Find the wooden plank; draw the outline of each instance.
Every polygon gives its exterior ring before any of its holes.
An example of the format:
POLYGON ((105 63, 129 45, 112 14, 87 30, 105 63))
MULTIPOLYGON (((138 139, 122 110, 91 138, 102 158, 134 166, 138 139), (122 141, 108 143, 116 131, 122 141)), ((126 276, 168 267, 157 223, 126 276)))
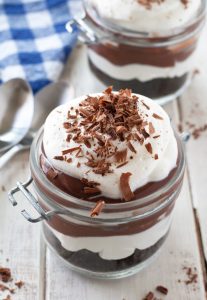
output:
MULTIPOLYGON (((172 230, 160 256, 152 265, 135 276, 125 279, 114 281, 103 281, 87 279, 71 271, 55 256, 47 249, 46 264, 47 269, 46 284, 46 300, 60 299, 81 300, 99 300, 106 299, 110 300, 114 299, 139 300, 143 299, 147 292, 154 289, 158 284, 166 285, 169 289, 169 293, 168 300, 201 300, 205 299, 204 280, 201 266, 199 249, 197 241, 196 231, 191 199, 187 177, 185 177, 184 187, 177 203, 172 230), (191 285, 186 285, 183 281, 187 280, 185 272, 183 269, 184 266, 196 268, 198 275, 198 282, 195 286, 191 285)), ((69 81, 73 83, 76 88, 77 95, 103 90, 104 87, 91 75, 87 65, 85 47, 81 47, 74 53, 69 81)), ((177 104, 173 103, 166 106, 176 123, 179 117, 177 109, 177 104)))
MULTIPOLYGON (((17 180, 24 181, 27 177, 29 173, 28 168, 28 153, 25 152, 18 155, 0 171, 0 176, 1 180, 0 185, 0 249, 2 250, 0 253, 0 265, 2 266, 11 268, 12 274, 14 281, 10 284, 13 286, 15 281, 22 280, 26 284, 12 296, 12 300, 21 300, 25 299, 29 300, 33 300, 37 299, 39 270, 38 252, 39 246, 39 226, 29 223, 20 215, 19 208, 13 208, 11 204, 8 202, 7 193, 4 189, 8 190, 15 185, 17 180)), ((0 294, 0 299, 2 299, 9 293, 0 294)), ((22 196, 17 199, 22 200, 22 196)))
MULTIPOLYGON (((193 200, 193 204, 197 212, 198 218, 200 223, 200 227, 202 238, 206 262, 207 262, 207 222, 206 224, 207 216, 207 145, 207 130, 202 133, 198 139, 191 138, 186 147, 189 177, 191 186, 191 191, 193 200)), ((183 121, 182 123, 184 130, 189 130, 189 126, 185 122, 189 122, 196 125, 196 129, 206 124, 207 127, 207 62, 206 58, 207 48, 206 38, 207 32, 207 27, 206 25, 202 38, 199 51, 200 51, 198 66, 199 74, 196 75, 191 86, 185 94, 181 98, 179 103, 183 121)))

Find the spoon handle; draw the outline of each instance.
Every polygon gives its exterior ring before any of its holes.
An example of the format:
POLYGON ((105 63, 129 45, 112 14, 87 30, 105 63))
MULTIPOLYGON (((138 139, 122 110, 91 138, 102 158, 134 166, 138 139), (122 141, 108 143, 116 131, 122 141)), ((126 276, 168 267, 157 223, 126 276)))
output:
POLYGON ((20 144, 18 144, 16 145, 0 157, 0 169, 17 153, 23 150, 29 149, 29 146, 27 146, 20 144))

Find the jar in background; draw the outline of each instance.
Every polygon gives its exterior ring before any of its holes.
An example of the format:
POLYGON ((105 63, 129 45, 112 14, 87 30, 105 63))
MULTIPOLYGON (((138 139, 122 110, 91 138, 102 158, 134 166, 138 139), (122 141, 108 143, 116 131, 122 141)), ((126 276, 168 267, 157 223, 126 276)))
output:
MULTIPOLYGON (((119 1, 107 1, 102 5, 100 0, 84 0, 85 17, 81 19, 75 16, 73 21, 68 22, 67 29, 71 31, 71 23, 75 22, 80 30, 79 39, 88 44, 88 57, 90 67, 95 76, 107 86, 113 85, 114 89, 118 90, 122 88, 130 88, 136 93, 142 94, 156 100, 159 104, 163 104, 174 99, 178 96, 182 94, 191 81, 196 62, 197 46, 201 30, 204 24, 205 16, 206 1, 202 0, 195 2, 195 11, 188 22, 184 23, 177 19, 175 28, 166 24, 162 19, 162 8, 164 4, 153 4, 159 6, 159 16, 161 25, 156 24, 157 28, 152 28, 146 23, 150 23, 150 9, 143 8, 143 13, 147 13, 148 18, 144 19, 145 26, 148 30, 133 28, 127 22, 117 21, 117 14, 121 13, 121 8, 117 6, 117 12, 113 18, 112 10, 114 3, 119 1), (104 14, 100 9, 105 9, 104 14)), ((190 8, 191 2, 188 6, 184 7, 184 15, 190 8)), ((185 5, 181 0, 179 5, 185 5)))

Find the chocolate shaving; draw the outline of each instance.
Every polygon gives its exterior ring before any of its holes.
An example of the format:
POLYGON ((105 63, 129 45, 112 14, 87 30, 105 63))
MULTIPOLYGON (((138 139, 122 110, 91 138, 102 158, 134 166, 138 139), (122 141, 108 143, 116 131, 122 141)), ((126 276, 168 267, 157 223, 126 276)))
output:
POLYGON ((160 137, 160 135, 157 135, 152 138, 155 139, 156 139, 160 137))
POLYGON ((44 154, 41 154, 40 157, 40 164, 42 169, 44 173, 45 174, 46 174, 48 178, 52 180, 56 178, 58 176, 58 172, 55 170, 53 168, 50 163, 47 159, 47 158, 42 155, 44 154))
POLYGON ((154 294, 151 292, 149 292, 144 298, 143 300, 154 300, 154 294))
POLYGON ((121 151, 117 151, 115 154, 115 159, 117 163, 125 162, 127 157, 127 149, 125 149, 121 151))
POLYGON ((145 129, 142 129, 142 133, 144 137, 144 139, 146 139, 150 136, 145 129))
POLYGON ((68 119, 76 119, 78 117, 76 115, 72 115, 68 114, 68 119))
POLYGON ((24 282, 20 280, 20 281, 15 282, 15 284, 20 290, 24 284, 24 282))
POLYGON ((64 156, 54 156, 55 161, 56 160, 63 161, 64 160, 64 156))
POLYGON ((180 0, 181 2, 185 7, 186 9, 188 6, 189 0, 180 0))
POLYGON ((84 193, 87 194, 95 194, 100 193, 100 189, 96 187, 84 187, 84 193))
POLYGON ((137 134, 139 133, 135 133, 134 136, 137 141, 139 141, 139 142, 141 146, 144 142, 144 138, 139 135, 137 134))
POLYGON ((143 100, 142 103, 149 111, 150 109, 150 108, 143 100))
POLYGON ((83 157, 82 150, 80 147, 75 156, 78 158, 83 157))
POLYGON ((70 134, 68 134, 66 140, 67 142, 71 142, 70 141, 72 137, 72 135, 70 134))
POLYGON ((113 140, 116 140, 117 136, 117 134, 114 128, 112 127, 110 127, 107 132, 109 134, 113 140))
POLYGON ((155 133, 155 129, 152 123, 153 122, 149 122, 149 134, 151 135, 155 133))
POLYGON ((71 125, 70 124, 69 122, 65 122, 64 121, 63 126, 65 129, 69 129, 71 125))
POLYGON ((80 149, 80 146, 76 147, 74 147, 69 149, 63 150, 62 153, 64 155, 68 154, 80 149))
POLYGON ((155 113, 154 112, 152 116, 156 119, 163 120, 163 118, 162 117, 155 113))
POLYGON ((134 198, 134 194, 131 190, 129 183, 129 179, 132 174, 128 172, 126 173, 122 173, 122 174, 120 178, 120 189, 122 193, 123 198, 125 201, 129 201, 133 199, 134 198))
POLYGON ((6 283, 10 281, 11 279, 11 270, 8 268, 6 268, 0 267, 0 279, 1 281, 6 283))
POLYGON ((137 153, 136 149, 134 147, 131 143, 130 140, 127 144, 128 147, 132 152, 137 153))
POLYGON ((91 114, 89 111, 83 108, 80 108, 79 111, 79 113, 86 117, 89 117, 91 114))
POLYGON ((159 156, 158 158, 158 154, 155 154, 154 157, 155 160, 158 160, 159 156))
POLYGON ((87 148, 91 148, 91 145, 88 139, 85 138, 84 140, 84 144, 85 144, 87 148))
POLYGON ((116 133, 118 134, 122 133, 127 132, 127 128, 124 126, 117 126, 116 129, 116 133))
POLYGON ((97 202, 95 206, 92 210, 90 215, 91 217, 95 217, 99 215, 101 212, 105 204, 105 201, 101 200, 97 202))
POLYGON ((145 146, 148 152, 151 154, 153 153, 153 151, 151 143, 147 143, 149 144, 145 144, 145 146))
POLYGON ((125 162, 117 166, 116 168, 120 168, 129 163, 128 162, 128 161, 125 162))
POLYGON ((105 94, 109 94, 109 96, 112 92, 113 88, 113 86, 109 86, 104 92, 105 94))
POLYGON ((88 179, 84 178, 82 178, 81 181, 83 184, 89 187, 95 187, 100 185, 100 183, 93 181, 89 181, 88 179))
POLYGON ((101 135, 97 134, 98 133, 93 133, 93 136, 97 139, 100 146, 104 146, 105 143, 104 142, 101 135))
POLYGON ((157 286, 156 289, 156 290, 165 295, 169 294, 168 293, 168 289, 166 287, 159 285, 161 286, 157 286))

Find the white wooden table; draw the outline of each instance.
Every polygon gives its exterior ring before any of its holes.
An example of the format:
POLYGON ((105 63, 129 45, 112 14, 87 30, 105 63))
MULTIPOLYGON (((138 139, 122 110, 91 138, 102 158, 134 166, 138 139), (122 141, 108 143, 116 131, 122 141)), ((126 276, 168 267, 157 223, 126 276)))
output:
MULTIPOLYGON (((150 291, 154 291, 155 287, 160 284, 170 289, 167 296, 160 295, 160 299, 175 300, 201 300, 206 299, 205 287, 207 282, 207 272, 206 268, 207 254, 207 132, 201 135, 197 140, 191 139, 186 146, 187 166, 184 185, 176 206, 173 223, 170 234, 159 257, 149 267, 133 277, 115 281, 104 281, 87 279, 71 271, 55 256, 49 251, 41 240, 39 224, 29 224, 7 200, 7 190, 14 186, 17 180, 25 181, 29 173, 28 164, 28 152, 20 153, 0 171, 0 266, 7 266, 11 268, 14 280, 21 280, 25 282, 24 287, 10 297, 15 300, 102 300, 141 300, 150 291), (187 277, 184 266, 195 268, 198 275, 198 283, 186 285, 187 277)), ((181 98, 165 107, 176 125, 182 123, 184 128, 188 129, 186 122, 194 123, 198 127, 207 122, 207 28, 203 34, 198 65, 200 73, 196 75, 191 86, 181 98)), ((78 47, 70 58, 68 79, 75 87, 77 96, 105 89, 91 74, 88 68, 85 47, 78 47)), ((0 300, 4 299, 6 293, 0 295, 0 300)))

